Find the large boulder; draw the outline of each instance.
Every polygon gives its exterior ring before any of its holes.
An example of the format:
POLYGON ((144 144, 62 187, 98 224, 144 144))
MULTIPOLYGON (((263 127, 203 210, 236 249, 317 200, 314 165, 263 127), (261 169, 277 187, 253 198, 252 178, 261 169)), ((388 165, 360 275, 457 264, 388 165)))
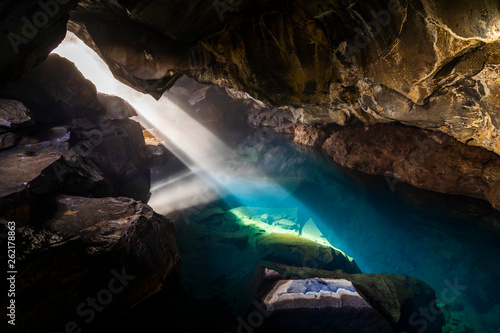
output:
POLYGON ((418 128, 388 124, 380 125, 351 127, 334 130, 322 147, 323 151, 336 162, 346 167, 362 171, 367 173, 386 176, 392 189, 396 189, 399 179, 418 187, 443 193, 465 195, 487 200, 497 209, 500 209, 497 187, 500 182, 500 158, 495 154, 479 148, 466 145, 443 133, 432 131, 425 131, 418 128))
MULTIPOLYGON (((179 260, 172 221, 155 213, 149 206, 129 198, 102 198, 96 199, 66 196, 59 196, 54 204, 55 210, 49 218, 35 226, 16 225, 16 313, 16 328, 26 332, 44 329, 62 331, 67 330, 68 325, 84 330, 92 327, 100 322, 132 307, 162 289, 164 281, 176 272, 179 260)), ((2 233, 7 233, 8 222, 1 220, 2 233)), ((1 313, 5 318, 7 309, 3 306, 1 313)))
MULTIPOLYGON (((309 279, 287 280, 281 280, 276 283, 263 300, 263 304, 268 312, 264 314, 269 317, 257 332, 346 332, 395 332, 382 315, 365 301, 356 290, 351 282, 345 279, 311 278, 309 279)), ((245 325, 255 324, 253 322, 245 325)))
MULTIPOLYGON (((340 271, 329 271, 305 267, 296 267, 270 262, 262 262, 262 266, 266 268, 260 294, 267 311, 266 315, 270 320, 269 325, 286 325, 284 318, 288 318, 296 325, 302 325, 299 321, 292 319, 293 315, 302 316, 306 313, 313 314, 324 325, 329 324, 328 309, 344 307, 345 314, 352 316, 353 312, 364 314, 359 310, 370 311, 357 297, 358 294, 378 315, 382 315, 395 332, 440 332, 444 323, 443 311, 437 307, 435 291, 425 283, 415 278, 408 276, 380 273, 381 274, 351 274, 340 271), (289 295, 290 300, 285 300, 288 292, 277 292, 283 288, 283 281, 300 281, 299 288, 292 288, 293 284, 288 284, 285 289, 291 289, 295 295, 289 295), (316 293, 315 301, 307 299, 316 293), (278 317, 273 319, 273 311, 277 311, 278 317), (353 289, 349 283, 339 281, 351 281, 353 289), (346 290, 339 294, 339 288, 346 290), (279 295, 285 296, 280 302, 279 295), (338 293, 332 293, 336 288, 338 293)), ((388 331, 379 319, 371 322, 376 325, 376 331, 388 331)), ((355 324, 356 320, 368 322, 363 314, 357 319, 353 319, 355 324)), ((323 331, 332 331, 327 329, 323 331)))
POLYGON ((359 273, 361 272, 354 260, 339 250, 332 247, 323 245, 302 237, 285 233, 270 233, 272 234, 263 235, 257 238, 256 242, 256 246, 261 259, 263 260, 276 262, 287 265, 293 265, 311 267, 328 270, 341 270, 350 273, 359 273))
POLYGON ((148 154, 142 128, 139 123, 128 118, 137 114, 129 104, 116 96, 98 95, 95 86, 83 77, 72 62, 52 53, 46 61, 31 70, 20 80, 9 84, 0 90, 0 118, 0 149, 5 149, 1 156, 10 156, 10 162, 5 161, 4 168, 10 168, 11 173, 2 175, 9 182, 15 182, 19 185, 28 182, 34 195, 57 191, 73 195, 101 197, 106 196, 126 196, 147 202, 149 197, 150 181, 149 165, 154 157, 148 154), (41 168, 39 173, 50 165, 37 164, 35 156, 42 156, 37 152, 41 147, 58 149, 60 160, 55 158, 44 174, 44 190, 33 191, 32 176, 23 174, 30 171, 15 167, 17 153, 22 151, 31 154, 31 158, 21 158, 27 163, 31 160, 41 168))
POLYGON ((0 55, 0 87, 20 77, 34 66, 43 61, 47 56, 62 40, 66 33, 66 25, 69 11, 75 7, 79 0, 63 0, 45 1, 31 0, 25 1, 8 0, 0 2, 0 11, 2 15, 0 22, 0 47, 2 51, 0 55))

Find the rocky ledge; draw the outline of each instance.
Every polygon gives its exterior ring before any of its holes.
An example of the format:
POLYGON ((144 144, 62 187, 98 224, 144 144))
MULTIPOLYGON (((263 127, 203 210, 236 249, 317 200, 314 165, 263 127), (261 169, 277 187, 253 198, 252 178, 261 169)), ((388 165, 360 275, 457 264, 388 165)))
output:
MULTIPOLYGON (((162 289, 164 281, 176 271, 179 260, 172 221, 153 212, 151 208, 140 202, 127 198, 101 198, 97 199, 67 196, 59 196, 55 201, 55 210, 52 216, 36 225, 16 225, 16 266, 18 273, 15 281, 16 299, 16 328, 25 332, 33 332, 41 329, 62 331, 70 329, 86 330, 132 307, 162 289)), ((6 234, 8 230, 8 221, 0 220, 1 232, 6 234)), ((7 317, 6 308, 2 306, 1 315, 7 317)))

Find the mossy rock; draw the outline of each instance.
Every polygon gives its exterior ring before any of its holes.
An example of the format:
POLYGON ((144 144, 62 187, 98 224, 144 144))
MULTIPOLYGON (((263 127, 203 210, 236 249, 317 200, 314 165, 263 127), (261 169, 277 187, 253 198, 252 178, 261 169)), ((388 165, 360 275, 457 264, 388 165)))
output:
POLYGON ((369 274, 351 274, 338 270, 334 271, 304 267, 295 267, 277 263, 262 261, 261 265, 281 274, 288 279, 328 278, 345 279, 352 282, 359 294, 390 323, 396 332, 418 333, 423 327, 421 311, 428 311, 437 315, 432 316, 433 320, 425 321, 426 328, 425 332, 434 333, 441 333, 441 329, 444 324, 444 317, 436 307, 436 295, 434 290, 428 285, 419 279, 409 276, 385 273, 369 274))
POLYGON ((305 238, 291 234, 281 233, 271 233, 257 238, 256 243, 257 250, 261 259, 287 265, 322 269, 327 270, 340 270, 350 273, 361 273, 355 261, 346 255, 341 251, 332 247, 325 246, 305 238))

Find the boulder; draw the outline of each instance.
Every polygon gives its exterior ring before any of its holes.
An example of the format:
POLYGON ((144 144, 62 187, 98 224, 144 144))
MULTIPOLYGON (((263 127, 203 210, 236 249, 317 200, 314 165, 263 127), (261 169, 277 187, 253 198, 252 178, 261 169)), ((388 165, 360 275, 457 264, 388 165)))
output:
MULTIPOLYGON (((350 281, 356 292, 373 309, 384 317, 395 332, 441 332, 444 322, 443 311, 437 307, 435 291, 425 283, 413 277, 383 273, 377 274, 351 274, 341 271, 329 271, 305 267, 294 267, 272 262, 260 262, 263 266, 275 271, 273 279, 275 282, 263 284, 260 293, 264 295, 264 302, 270 303, 276 296, 273 290, 277 290, 284 281, 301 281, 301 285, 307 286, 308 281, 320 279, 324 280, 339 279, 350 281)), ((320 315, 322 311, 314 312, 317 308, 321 309, 330 307, 341 302, 330 301, 325 304, 319 301, 315 303, 307 299, 306 304, 317 304, 315 309, 313 305, 308 313, 320 315)), ((326 283, 315 283, 308 289, 322 291, 323 289, 327 291, 333 289, 326 283)), ((306 306, 300 306, 301 302, 283 302, 299 309, 306 306)), ((284 325, 285 321, 278 317, 277 323, 284 325)), ((324 313, 320 318, 325 321, 324 313)), ((268 310, 273 308, 271 303, 268 310)), ((288 315, 288 319, 294 318, 288 315)), ((292 319, 296 324, 301 325, 292 319)))
POLYGON ((394 332, 391 326, 382 315, 365 301, 356 290, 351 282, 345 279, 311 278, 310 279, 288 280, 281 280, 276 283, 263 300, 263 304, 268 312, 268 317, 262 326, 257 329, 258 332, 385 332, 394 332))
POLYGON ((25 73, 44 60, 47 56, 63 39, 65 35, 69 11, 76 6, 78 0, 57 1, 51 5, 46 2, 31 0, 25 1, 7 0, 0 3, 0 10, 3 14, 0 23, 0 48, 2 52, 0 56, 0 88, 9 82, 19 79, 25 73))
POLYGON ((500 158, 494 153, 475 147, 471 147, 460 142, 447 135, 432 131, 426 131, 413 127, 386 124, 382 125, 349 127, 335 130, 322 146, 323 151, 336 162, 346 167, 372 174, 383 175, 387 177, 393 189, 397 188, 398 179, 420 188, 445 193, 463 195, 489 200, 495 208, 499 210, 496 186, 500 179, 500 158))
POLYGON ((21 102, 31 110, 35 119, 45 122, 59 122, 86 116, 95 119, 104 114, 104 110, 98 100, 95 86, 82 75, 77 69, 73 63, 63 58, 56 54, 51 54, 46 60, 26 73, 20 80, 10 83, 0 90, 0 97, 16 100, 21 102))
POLYGON ((308 239, 288 233, 272 233, 259 236, 256 240, 256 244, 257 250, 261 259, 267 261, 271 261, 287 265, 292 265, 310 267, 328 270, 342 270, 348 273, 361 273, 354 260, 346 255, 338 249, 320 244, 308 239))
MULTIPOLYGON (((104 320, 132 307, 162 289, 164 281, 175 273, 179 260, 172 221, 155 213, 150 207, 130 198, 102 198, 96 199, 66 196, 56 198, 54 214, 36 226, 16 225, 16 266, 18 273, 16 277, 16 297, 17 309, 16 328, 24 331, 47 330, 64 331, 69 322, 83 330, 88 330, 104 320)), ((3 221, 0 225, 2 232, 6 233, 7 222, 3 221)), ((0 312, 5 316, 5 307, 0 312)))

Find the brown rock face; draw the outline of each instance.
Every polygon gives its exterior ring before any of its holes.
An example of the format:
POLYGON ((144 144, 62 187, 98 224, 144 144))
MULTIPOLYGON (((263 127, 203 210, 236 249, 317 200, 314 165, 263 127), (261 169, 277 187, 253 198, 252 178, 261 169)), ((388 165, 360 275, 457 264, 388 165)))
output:
POLYGON ((0 11, 2 15, 0 22, 0 47, 2 51, 0 55, 0 88, 9 82, 17 79, 34 66, 43 61, 65 36, 69 11, 75 7, 78 1, 74 0, 43 1, 31 0, 25 1, 7 0, 0 3, 0 11))
POLYGON ((75 195, 100 197, 107 196, 128 196, 147 202, 150 185, 149 162, 141 126, 128 118, 136 113, 127 103, 117 97, 97 95, 95 86, 82 75, 71 62, 56 55, 50 55, 46 61, 31 70, 20 80, 10 83, 0 90, 0 122, 0 157, 4 171, 0 175, 0 182, 4 184, 0 198, 0 214, 26 222, 38 214, 35 206, 44 207, 35 203, 57 192, 75 195))
POLYGON ((385 175, 394 183, 394 178, 405 181, 418 187, 444 193, 466 195, 488 200, 498 210, 498 183, 500 179, 500 158, 495 154, 476 147, 467 146, 444 134, 438 132, 426 131, 416 128, 397 125, 382 125, 362 126, 338 129, 324 142, 322 149, 338 163, 346 167, 377 175, 385 175))
MULTIPOLYGON (((54 214, 45 222, 37 227, 16 225, 17 261, 16 293, 17 313, 16 328, 28 332, 42 329, 63 331, 67 322, 72 322, 83 330, 131 307, 160 290, 164 280, 174 272, 179 260, 172 221, 153 212, 150 207, 128 198, 114 198, 94 199, 79 197, 62 196, 57 199, 54 214), (88 301, 92 296, 98 307, 94 309, 88 301)), ((6 233, 8 223, 2 220, 0 226, 6 233)), ((6 315, 3 307, 2 315, 6 315)))
POLYGON ((425 129, 439 130, 463 142, 499 153, 498 120, 498 75, 500 26, 498 22, 499 8, 494 0, 475 2, 457 1, 452 4, 444 0, 400 0, 345 3, 334 1, 221 2, 219 7, 195 0, 180 4, 176 1, 120 1, 130 15, 125 15, 123 9, 97 1, 88 0, 82 3, 73 14, 70 29, 92 46, 113 67, 119 66, 125 72, 116 74, 142 90, 146 85, 128 79, 126 72, 136 77, 157 82, 160 92, 169 70, 186 74, 199 81, 232 87, 249 93, 256 98, 277 106, 292 106, 295 119, 306 125, 399 122, 425 129), (105 15, 105 20, 120 20, 121 30, 142 31, 135 45, 120 42, 112 25, 104 26, 91 16, 98 13, 105 15))

